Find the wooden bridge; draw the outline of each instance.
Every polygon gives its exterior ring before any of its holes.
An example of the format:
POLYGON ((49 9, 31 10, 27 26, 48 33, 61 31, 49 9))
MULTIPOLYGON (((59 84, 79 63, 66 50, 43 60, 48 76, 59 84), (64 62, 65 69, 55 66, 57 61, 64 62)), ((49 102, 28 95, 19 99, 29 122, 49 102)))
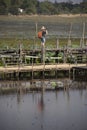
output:
POLYGON ((65 63, 61 64, 46 64, 36 65, 32 65, 28 66, 30 65, 26 66, 21 65, 17 66, 14 66, 0 67, 0 74, 2 72, 7 73, 20 72, 24 72, 39 71, 44 71, 59 70, 70 70, 71 68, 78 67, 76 68, 81 67, 83 67, 87 69, 87 64, 68 64, 65 63))
POLYGON ((14 50, 10 49, 0 50, 0 62, 1 66, 0 68, 0 72, 8 73, 19 72, 25 72, 38 71, 42 71, 59 70, 69 70, 69 72, 71 68, 78 67, 87 67, 87 46, 82 47, 82 46, 77 47, 79 48, 66 47, 66 46, 61 48, 57 46, 57 48, 54 48, 48 49, 42 45, 40 49, 36 49, 30 50, 32 49, 25 50, 20 46, 17 51, 15 48, 14 50), (48 55, 48 56, 45 54, 49 54, 49 52, 53 53, 53 55, 48 55), (62 51, 62 55, 61 56, 59 55, 62 51))

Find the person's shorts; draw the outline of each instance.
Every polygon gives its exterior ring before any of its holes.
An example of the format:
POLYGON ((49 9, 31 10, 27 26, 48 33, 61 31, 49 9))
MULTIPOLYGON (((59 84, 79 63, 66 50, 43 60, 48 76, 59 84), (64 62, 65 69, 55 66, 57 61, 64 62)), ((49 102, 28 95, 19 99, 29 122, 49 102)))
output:
POLYGON ((45 43, 45 37, 42 37, 41 40, 42 43, 45 43))

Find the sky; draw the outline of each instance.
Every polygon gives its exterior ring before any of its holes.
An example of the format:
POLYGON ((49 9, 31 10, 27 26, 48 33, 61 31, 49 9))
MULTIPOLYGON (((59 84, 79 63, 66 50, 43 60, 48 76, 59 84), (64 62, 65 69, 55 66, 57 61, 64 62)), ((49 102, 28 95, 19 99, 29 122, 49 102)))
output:
MULTIPOLYGON (((74 3, 79 3, 83 1, 84 0, 70 0, 74 3)), ((56 0, 58 2, 67 2, 69 0, 56 0)), ((55 0, 50 0, 48 1, 54 2, 55 0)), ((45 1, 43 0, 38 0, 41 1, 45 1)))

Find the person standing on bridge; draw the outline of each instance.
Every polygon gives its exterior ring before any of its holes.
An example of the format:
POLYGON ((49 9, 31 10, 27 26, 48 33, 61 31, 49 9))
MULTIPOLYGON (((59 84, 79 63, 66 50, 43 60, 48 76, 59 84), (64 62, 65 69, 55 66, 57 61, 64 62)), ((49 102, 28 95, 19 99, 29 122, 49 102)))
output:
POLYGON ((45 48, 46 36, 48 33, 47 29, 43 26, 42 26, 40 31, 38 33, 38 37, 41 41, 41 55, 42 57, 41 58, 43 64, 45 61, 45 48))

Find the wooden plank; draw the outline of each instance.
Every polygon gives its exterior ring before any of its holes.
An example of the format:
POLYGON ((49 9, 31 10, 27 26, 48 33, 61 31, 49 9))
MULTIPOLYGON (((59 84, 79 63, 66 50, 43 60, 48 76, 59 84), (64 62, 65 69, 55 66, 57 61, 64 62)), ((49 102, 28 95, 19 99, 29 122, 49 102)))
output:
POLYGON ((87 65, 85 64, 49 64, 51 65, 44 64, 46 65, 43 64, 41 65, 33 65, 33 67, 31 66, 12 66, 8 67, 10 66, 4 67, 0 67, 0 72, 8 73, 9 72, 21 72, 34 71, 43 71, 46 70, 44 71, 50 70, 48 71, 53 70, 68 70, 72 68, 73 67, 78 67, 82 66, 84 67, 87 65))

